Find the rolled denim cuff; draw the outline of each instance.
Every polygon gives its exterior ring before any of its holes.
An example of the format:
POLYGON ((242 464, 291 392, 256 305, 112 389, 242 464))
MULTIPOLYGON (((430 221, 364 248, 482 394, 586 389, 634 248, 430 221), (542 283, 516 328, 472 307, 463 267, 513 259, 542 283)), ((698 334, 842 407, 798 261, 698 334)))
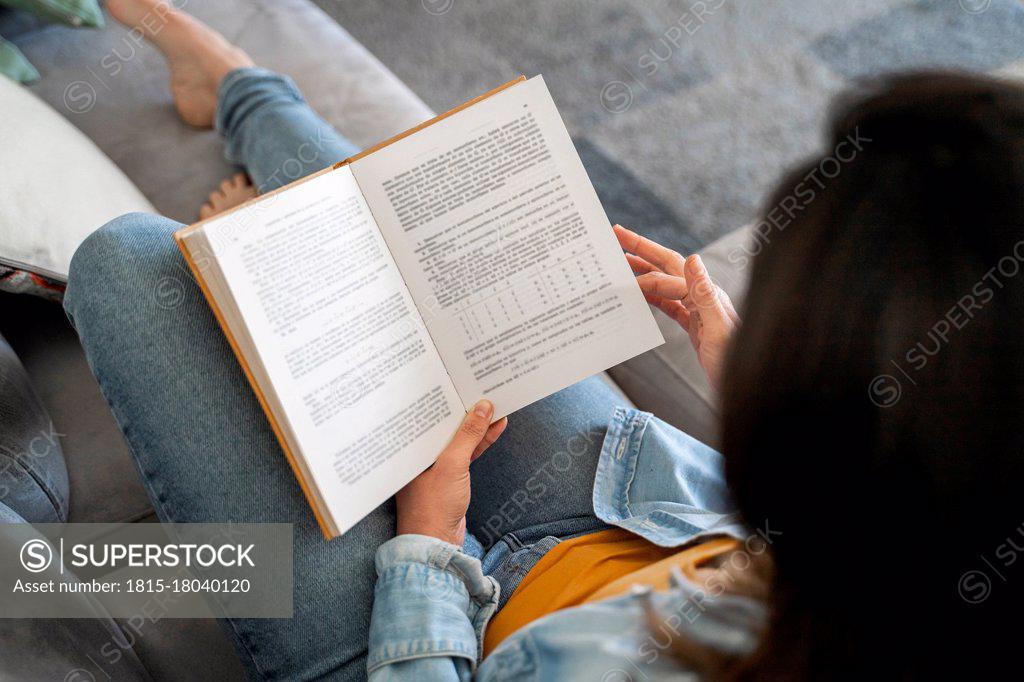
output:
POLYGON ((301 103, 305 101, 294 81, 289 77, 258 67, 245 67, 230 71, 222 80, 218 89, 218 98, 215 120, 216 131, 225 139, 225 159, 231 163, 245 165, 242 151, 243 139, 242 131, 244 122, 251 113, 274 102, 301 103))
POLYGON ((381 545, 376 554, 377 581, 370 628, 367 674, 383 666, 402 661, 431 657, 451 657, 466 659, 474 670, 480 658, 484 628, 498 606, 499 590, 497 582, 483 574, 479 560, 464 553, 456 546, 437 539, 418 535, 401 535, 381 545))
POLYGON ((646 412, 618 406, 611 418, 602 447, 595 479, 593 502, 595 513, 601 520, 629 531, 663 547, 681 546, 711 536, 726 535, 742 540, 750 536, 730 497, 724 474, 724 459, 720 453, 646 412), (637 473, 657 471, 658 477, 637 473))

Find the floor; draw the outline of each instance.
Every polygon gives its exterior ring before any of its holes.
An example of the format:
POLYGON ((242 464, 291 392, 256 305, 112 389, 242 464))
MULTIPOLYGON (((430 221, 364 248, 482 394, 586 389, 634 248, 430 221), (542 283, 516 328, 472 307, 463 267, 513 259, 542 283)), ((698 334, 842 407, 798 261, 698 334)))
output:
POLYGON ((898 69, 930 67, 956 67, 985 71, 1018 69, 1024 57, 1024 8, 1015 0, 675 0, 314 0, 402 78, 435 110, 445 110, 520 74, 544 74, 611 219, 635 227, 686 252, 705 244, 732 228, 755 219, 767 193, 784 168, 820 148, 830 100, 862 78, 898 69))

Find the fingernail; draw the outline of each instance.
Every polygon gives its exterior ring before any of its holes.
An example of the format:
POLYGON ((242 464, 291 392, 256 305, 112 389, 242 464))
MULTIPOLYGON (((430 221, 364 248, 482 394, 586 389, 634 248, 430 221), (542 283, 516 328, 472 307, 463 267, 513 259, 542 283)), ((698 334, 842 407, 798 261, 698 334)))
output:
POLYGON ((484 418, 489 417, 493 411, 493 404, 488 400, 484 399, 481 400, 475 405, 474 410, 475 415, 484 418))
POLYGON ((707 276, 707 270, 702 260, 699 255, 695 254, 690 257, 699 274, 703 276, 707 276))
POLYGON ((702 272, 703 273, 707 274, 707 269, 702 259, 698 254, 696 258, 698 264, 702 272))

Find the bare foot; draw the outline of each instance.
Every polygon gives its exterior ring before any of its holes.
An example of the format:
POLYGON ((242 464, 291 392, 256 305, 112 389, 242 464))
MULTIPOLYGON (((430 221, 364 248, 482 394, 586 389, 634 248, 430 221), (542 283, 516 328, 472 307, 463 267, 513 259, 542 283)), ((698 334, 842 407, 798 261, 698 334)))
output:
POLYGON ((213 123, 217 101, 217 89, 224 76, 232 70, 253 65, 251 58, 243 51, 230 43, 219 33, 182 11, 175 9, 168 0, 108 0, 107 9, 113 17, 123 24, 136 29, 159 49, 167 59, 171 70, 171 89, 179 115, 187 124, 208 129, 213 123))
POLYGON ((209 195, 208 200, 200 209, 199 214, 200 219, 206 219, 224 212, 241 204, 258 194, 246 175, 242 173, 238 173, 233 176, 221 182, 218 188, 209 195))

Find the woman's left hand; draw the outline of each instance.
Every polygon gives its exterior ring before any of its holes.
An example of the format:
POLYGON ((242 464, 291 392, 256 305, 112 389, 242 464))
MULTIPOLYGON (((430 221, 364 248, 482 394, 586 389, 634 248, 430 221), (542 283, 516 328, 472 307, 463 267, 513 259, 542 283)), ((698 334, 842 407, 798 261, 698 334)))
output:
POLYGON ((470 499, 470 477, 469 466, 501 435, 507 424, 507 417, 491 424, 494 409, 493 404, 486 400, 480 400, 466 416, 455 436, 431 467, 407 484, 396 496, 398 534, 416 534, 434 537, 458 546, 462 546, 466 528, 466 515, 470 499))
POLYGON ((739 324, 739 318, 733 305, 727 294, 713 282, 700 257, 695 255, 685 258, 680 254, 619 225, 614 225, 614 231, 628 262, 647 301, 677 322, 689 335, 693 347, 712 387, 718 389, 729 340, 739 324))

